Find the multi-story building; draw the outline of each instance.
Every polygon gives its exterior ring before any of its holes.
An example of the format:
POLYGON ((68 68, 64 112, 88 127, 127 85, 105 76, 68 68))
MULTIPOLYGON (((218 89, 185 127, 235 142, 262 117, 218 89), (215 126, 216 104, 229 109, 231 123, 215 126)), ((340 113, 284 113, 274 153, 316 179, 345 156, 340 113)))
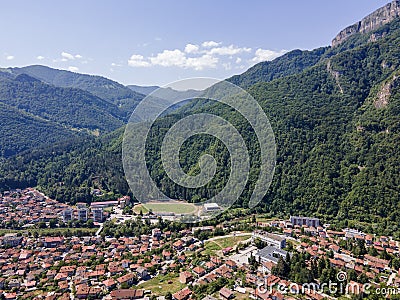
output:
POLYGON ((321 226, 320 220, 318 218, 314 218, 298 216, 290 216, 290 223, 292 223, 294 227, 296 225, 302 226, 305 225, 309 227, 317 227, 321 226))
POLYGON ((271 246, 273 246, 277 248, 282 249, 286 247, 286 238, 283 236, 266 232, 262 231, 254 231, 252 234, 252 241, 253 241, 257 238, 271 246))
POLYGON ((88 219, 88 207, 87 209, 86 205, 78 204, 78 220, 86 222, 88 219))
POLYGON ((11 247, 15 247, 21 244, 21 243, 23 239, 22 237, 17 235, 17 233, 8 233, 10 234, 6 234, 3 238, 3 245, 6 246, 11 247))
POLYGON ((73 220, 73 210, 70 208, 66 208, 62 213, 62 217, 64 222, 67 222, 73 220))
POLYGON ((102 207, 92 208, 93 220, 96 222, 103 222, 103 209, 102 207))

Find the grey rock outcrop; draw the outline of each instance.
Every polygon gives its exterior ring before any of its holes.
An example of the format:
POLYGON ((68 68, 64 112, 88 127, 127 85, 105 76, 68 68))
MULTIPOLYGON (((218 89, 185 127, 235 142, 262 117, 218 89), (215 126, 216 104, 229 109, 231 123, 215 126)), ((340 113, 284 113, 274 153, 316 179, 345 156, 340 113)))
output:
POLYGON ((339 45, 346 40, 351 36, 357 33, 367 33, 372 31, 394 20, 395 18, 400 17, 400 0, 395 0, 380 8, 374 12, 364 18, 360 21, 340 31, 338 35, 332 40, 332 48, 339 45))

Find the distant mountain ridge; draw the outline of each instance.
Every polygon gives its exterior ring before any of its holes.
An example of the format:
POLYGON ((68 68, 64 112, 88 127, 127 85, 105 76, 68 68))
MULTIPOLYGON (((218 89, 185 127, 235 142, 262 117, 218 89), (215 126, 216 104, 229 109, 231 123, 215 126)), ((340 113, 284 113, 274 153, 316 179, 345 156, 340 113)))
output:
POLYGON ((233 76, 226 80, 229 81, 244 88, 247 88, 258 82, 268 82, 278 78, 299 73, 312 66, 313 66, 320 61, 322 56, 328 51, 329 47, 324 47, 308 51, 304 51, 297 49, 289 52, 271 61, 260 62, 241 74, 233 76))
MULTIPOLYGON (((81 74, 38 65, 17 68, 0 68, 0 101, 3 114, 14 120, 13 122, 4 119, 0 121, 0 135, 8 138, 0 147, 0 157, 13 155, 36 146, 42 146, 65 140, 80 134, 87 134, 100 135, 114 130, 124 125, 139 102, 147 96, 134 90, 138 89, 144 92, 149 93, 160 87, 142 87, 138 86, 128 87, 109 79, 99 76, 81 74), (45 127, 52 136, 51 138, 45 138, 45 127), (20 129, 13 131, 13 126, 20 129), (50 130, 50 124, 54 127, 50 130)), ((176 91, 170 88, 163 88, 163 94, 169 101, 181 98, 194 98, 199 91, 176 91)), ((171 110, 182 105, 175 105, 171 110)), ((160 103, 165 99, 159 99, 160 103)))
POLYGON ((161 87, 157 86, 146 86, 132 85, 128 85, 127 87, 136 92, 140 93, 144 95, 148 95, 153 92, 159 88, 161 87))
POLYGON ((0 110, 3 116, 0 120, 0 134, 4 139, 0 146, 0 156, 9 156, 31 148, 58 142, 83 134, 100 135, 114 130, 124 125, 127 119, 127 114, 116 105, 82 89, 69 87, 61 87, 46 83, 36 77, 20 72, 13 72, 7 69, 0 71, 0 110))
POLYGON ((48 84, 66 88, 77 88, 89 92, 98 97, 116 105, 126 111, 126 115, 130 114, 134 108, 144 97, 144 95, 134 91, 119 83, 101 76, 82 74, 64 70, 60 70, 40 65, 33 65, 19 68, 8 68, 7 70, 11 73, 17 75, 22 74, 26 74, 38 79, 48 84))

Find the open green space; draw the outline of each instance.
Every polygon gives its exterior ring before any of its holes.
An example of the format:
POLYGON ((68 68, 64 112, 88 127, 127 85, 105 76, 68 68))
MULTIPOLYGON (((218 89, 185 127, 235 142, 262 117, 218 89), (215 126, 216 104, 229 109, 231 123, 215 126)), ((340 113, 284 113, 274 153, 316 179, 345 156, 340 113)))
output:
POLYGON ((207 241, 206 240, 204 249, 203 254, 215 255, 217 251, 219 251, 228 247, 233 247, 242 242, 250 238, 252 234, 248 234, 241 236, 221 237, 220 239, 216 239, 211 241, 207 241))
POLYGON ((174 203, 150 202, 152 203, 148 203, 141 205, 147 208, 148 210, 152 210, 154 212, 170 212, 178 214, 191 214, 196 212, 198 208, 194 205, 189 203, 174 203))
POLYGON ((186 285, 179 282, 179 278, 178 274, 171 273, 164 275, 160 275, 149 280, 137 286, 139 288, 147 290, 151 290, 154 294, 162 296, 165 296, 167 292, 174 293, 184 288, 185 286, 186 285))

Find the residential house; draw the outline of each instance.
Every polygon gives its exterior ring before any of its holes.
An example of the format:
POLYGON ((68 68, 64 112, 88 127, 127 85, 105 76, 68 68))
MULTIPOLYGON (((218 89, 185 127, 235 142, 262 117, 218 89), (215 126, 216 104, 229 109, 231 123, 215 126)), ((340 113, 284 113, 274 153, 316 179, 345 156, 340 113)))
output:
POLYGON ((181 272, 179 276, 179 280, 182 284, 186 284, 190 282, 194 279, 192 274, 191 273, 187 271, 182 271, 184 272, 181 272))
POLYGON ((189 299, 192 293, 192 291, 187 287, 185 287, 185 288, 177 292, 172 295, 174 300, 185 300, 189 299))
POLYGON ((220 290, 219 295, 220 295, 222 299, 232 299, 234 296, 234 292, 229 289, 225 287, 224 287, 220 290))

